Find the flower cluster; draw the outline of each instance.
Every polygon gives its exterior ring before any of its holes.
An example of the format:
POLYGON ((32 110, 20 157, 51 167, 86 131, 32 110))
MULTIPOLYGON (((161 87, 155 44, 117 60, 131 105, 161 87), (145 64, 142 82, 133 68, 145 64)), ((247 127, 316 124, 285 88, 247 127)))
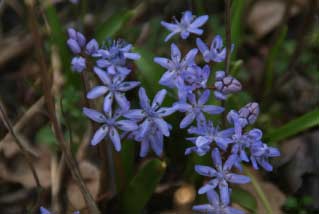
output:
MULTIPOLYGON (((240 91, 242 87, 239 81, 224 71, 215 71, 215 83, 212 85, 207 84, 211 74, 211 69, 208 63, 203 66, 197 65, 195 59, 199 50, 205 63, 213 62, 217 63, 225 61, 227 53, 223 45, 222 37, 217 34, 211 43, 210 49, 200 38, 196 39, 197 48, 191 49, 183 59, 182 54, 176 44, 171 44, 171 58, 155 57, 154 62, 164 67, 166 71, 161 78, 159 82, 160 84, 177 90, 178 100, 174 105, 175 110, 186 114, 180 123, 180 128, 187 128, 188 133, 195 136, 186 138, 194 145, 186 149, 185 154, 195 153, 200 156, 210 153, 213 161, 213 167, 200 165, 195 165, 195 171, 200 175, 211 178, 208 182, 198 190, 198 194, 207 194, 209 204, 193 206, 193 210, 198 212, 213 213, 235 214, 243 213, 242 211, 229 207, 231 190, 229 184, 244 184, 250 182, 250 178, 244 175, 232 173, 232 170, 235 166, 241 173, 242 169, 242 162, 250 162, 255 169, 261 167, 268 171, 273 170, 268 160, 271 157, 276 157, 280 155, 279 149, 268 146, 262 142, 262 131, 256 128, 248 129, 255 122, 259 113, 259 105, 253 102, 246 105, 238 111, 232 110, 228 112, 227 119, 229 126, 222 129, 217 125, 214 125, 214 121, 210 115, 215 115, 220 114, 225 111, 224 107, 214 105, 210 105, 211 89, 217 101, 221 100, 225 100, 231 95, 240 91), (222 156, 224 154, 229 154, 224 163, 222 156)), ((209 16, 201 16, 194 20, 191 12, 185 11, 180 22, 175 20, 175 24, 164 22, 161 24, 171 32, 164 41, 166 41, 177 33, 181 33, 182 39, 186 39, 191 32, 200 36, 203 32, 200 28, 207 20, 209 16)), ((234 47, 232 44, 230 52, 234 47)))
POLYGON ((95 39, 86 44, 84 35, 72 29, 68 29, 69 39, 67 43, 74 56, 71 64, 74 71, 81 72, 87 69, 85 61, 90 60, 90 64, 94 64, 92 70, 99 80, 101 84, 98 84, 89 90, 85 97, 90 100, 103 97, 103 104, 102 111, 88 108, 83 108, 83 113, 89 118, 100 125, 91 140, 91 145, 95 146, 106 138, 112 142, 116 151, 121 151, 121 139, 127 137, 141 143, 140 157, 145 157, 151 148, 159 157, 162 153, 163 149, 163 138, 170 136, 171 125, 166 122, 163 118, 173 113, 176 109, 172 107, 160 107, 166 95, 166 90, 162 90, 157 93, 151 104, 145 90, 142 86, 138 92, 140 103, 140 109, 131 109, 130 101, 126 97, 125 93, 139 86, 141 82, 135 81, 126 81, 127 77, 132 70, 127 66, 127 60, 138 60, 140 55, 131 51, 132 45, 127 43, 123 40, 116 40, 112 41, 108 40, 106 45, 99 46, 95 39))
MULTIPOLYGON (((72 70, 77 72, 92 71, 101 82, 89 90, 86 95, 87 99, 103 98, 102 111, 84 107, 83 112, 87 117, 100 125, 91 140, 91 145, 96 145, 104 139, 108 139, 113 144, 116 151, 121 151, 121 140, 126 137, 141 143, 140 156, 145 157, 151 149, 158 156, 162 155, 164 137, 169 137, 172 127, 164 118, 176 112, 181 112, 184 116, 179 125, 181 129, 187 128, 187 132, 192 136, 185 138, 193 144, 185 152, 185 156, 194 153, 200 156, 211 154, 213 162, 212 166, 196 165, 194 170, 199 174, 211 179, 198 190, 198 194, 206 194, 210 204, 197 205, 193 207, 193 211, 212 213, 239 214, 244 212, 230 207, 231 184, 244 184, 250 182, 250 178, 244 175, 231 172, 235 168, 242 172, 242 162, 251 163, 254 169, 262 168, 268 171, 273 170, 268 158, 280 156, 279 149, 267 146, 262 140, 262 130, 251 127, 257 119, 259 112, 259 106, 256 102, 249 103, 238 110, 230 110, 227 114, 228 127, 220 127, 218 121, 214 119, 214 115, 219 115, 226 111, 225 106, 212 105, 211 98, 215 98, 217 103, 226 99, 242 89, 241 82, 224 71, 216 71, 214 75, 216 81, 211 85, 209 81, 212 74, 210 62, 219 63, 225 61, 227 53, 222 38, 218 35, 213 39, 209 48, 202 39, 196 38, 196 48, 191 49, 184 56, 176 44, 172 43, 170 58, 162 57, 155 57, 154 62, 166 69, 158 83, 176 91, 177 99, 173 106, 161 107, 167 93, 165 88, 157 92, 151 102, 144 88, 140 87, 138 93, 140 108, 133 108, 125 93, 140 86, 139 82, 126 80, 131 71, 127 64, 127 60, 138 60, 140 55, 131 51, 133 46, 122 40, 108 41, 100 46, 94 38, 87 43, 84 35, 70 28, 68 32, 69 37, 67 44, 74 55, 71 64, 72 70), (196 61, 196 57, 201 55, 205 65, 199 65, 196 61)), ((176 34, 180 34, 182 39, 187 39, 191 34, 200 35, 204 34, 201 28, 208 19, 207 15, 195 18, 190 11, 184 12, 180 21, 175 19, 173 23, 162 21, 162 25, 171 32, 164 41, 167 41, 176 34)), ((43 208, 45 214, 50 213, 43 208)), ((234 50, 233 44, 230 51, 234 50)))

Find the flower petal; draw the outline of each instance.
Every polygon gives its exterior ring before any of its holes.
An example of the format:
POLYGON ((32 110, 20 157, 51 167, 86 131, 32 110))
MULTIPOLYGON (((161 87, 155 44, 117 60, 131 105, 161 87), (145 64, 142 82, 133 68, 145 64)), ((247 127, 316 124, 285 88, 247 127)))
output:
POLYGON ((245 184, 250 182, 250 178, 247 176, 237 174, 233 173, 228 173, 226 176, 227 181, 231 183, 240 184, 245 184))
POLYGON ((156 108, 160 106, 162 103, 166 95, 167 91, 164 89, 163 89, 158 92, 157 93, 153 99, 152 104, 152 108, 156 108))
POLYGON ((149 109, 150 107, 150 102, 145 90, 142 86, 139 90, 138 95, 139 93, 139 98, 141 107, 144 109, 149 109))
POLYGON ((124 92, 128 91, 138 86, 139 84, 140 86, 140 82, 136 81, 126 81, 128 82, 123 82, 119 85, 118 90, 124 92))
POLYGON ((111 80, 107 74, 107 72, 97 67, 94 67, 94 72, 105 85, 111 85, 111 80))
POLYGON ((108 89, 107 87, 103 86, 96 86, 90 90, 87 94, 86 97, 89 99, 94 99, 103 95, 106 93, 107 93, 108 89))
POLYGON ((104 99, 103 109, 105 113, 111 112, 110 111, 112 106, 113 100, 113 93, 109 92, 111 93, 108 93, 106 97, 104 99))
POLYGON ((144 118, 145 116, 145 112, 141 109, 132 109, 134 110, 129 110, 128 112, 123 115, 125 117, 130 119, 139 120, 144 118))
POLYGON ((101 142, 105 137, 108 131, 109 131, 109 127, 108 129, 107 125, 104 125, 100 127, 95 133, 92 139, 91 138, 91 142, 90 144, 94 146, 101 142))
POLYGON ((164 136, 168 137, 170 135, 169 131, 169 127, 167 123, 167 121, 166 123, 163 119, 159 118, 155 118, 154 121, 159 129, 162 133, 164 136))
POLYGON ((99 123, 104 123, 106 119, 106 117, 101 113, 93 109, 88 108, 84 107, 83 109, 83 113, 92 120, 99 123))
POLYGON ((190 26, 192 28, 196 28, 200 27, 205 24, 205 23, 208 19, 209 18, 208 15, 202 15, 204 16, 200 16, 195 19, 190 26))
POLYGON ((121 143, 119 134, 117 130, 114 127, 110 128, 109 135, 109 136, 113 144, 116 151, 120 151, 121 149, 121 143))
POLYGON ((217 173, 216 170, 210 167, 201 165, 195 165, 195 171, 199 174, 203 176, 212 177, 216 176, 217 173))
POLYGON ((124 131, 133 131, 137 129, 138 128, 137 124, 133 121, 129 120, 119 120, 121 121, 117 121, 116 124, 118 128, 124 131))
POLYGON ((180 128, 185 128, 191 124, 194 120, 195 118, 195 114, 192 112, 188 113, 187 113, 185 117, 183 119, 180 124, 180 128))
POLYGON ((202 110, 207 113, 212 114, 219 114, 223 112, 224 110, 224 108, 219 106, 211 105, 206 105, 202 107, 202 110))

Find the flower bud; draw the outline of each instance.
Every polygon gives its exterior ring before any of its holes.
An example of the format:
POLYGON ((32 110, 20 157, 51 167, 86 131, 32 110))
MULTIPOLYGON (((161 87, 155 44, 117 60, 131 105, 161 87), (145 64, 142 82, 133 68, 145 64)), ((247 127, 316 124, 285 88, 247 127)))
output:
POLYGON ((241 118, 245 118, 247 122, 247 124, 253 124, 256 120, 259 114, 259 107, 258 103, 254 102, 253 103, 249 103, 243 107, 239 110, 239 114, 241 118))
POLYGON ((92 54, 96 53, 99 47, 97 41, 94 39, 93 39, 89 41, 86 46, 86 52, 88 55, 92 55, 92 54))
POLYGON ((72 66, 72 70, 76 72, 82 72, 86 67, 86 62, 84 58, 82 57, 74 57, 72 60, 71 64, 72 66))
POLYGON ((67 42, 67 44, 70 49, 74 54, 78 54, 81 53, 81 49, 79 45, 76 40, 72 39, 68 39, 67 42))

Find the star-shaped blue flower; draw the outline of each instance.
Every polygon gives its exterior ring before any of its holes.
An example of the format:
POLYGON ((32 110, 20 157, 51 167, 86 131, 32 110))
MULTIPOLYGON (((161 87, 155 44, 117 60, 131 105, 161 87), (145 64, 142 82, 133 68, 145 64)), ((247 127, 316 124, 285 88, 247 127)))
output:
POLYGON ((162 85, 172 88, 176 87, 178 84, 178 82, 184 82, 184 80, 183 76, 186 71, 193 68, 191 67, 196 64, 195 63, 195 58, 198 51, 196 48, 193 49, 189 51, 183 59, 182 58, 181 53, 178 47, 173 43, 171 45, 171 59, 169 59, 161 57, 156 57, 154 58, 154 62, 158 64, 167 69, 167 70, 162 76, 159 82, 162 85))
POLYGON ((120 120, 118 119, 122 116, 122 112, 119 110, 115 111, 114 115, 113 116, 111 111, 110 111, 104 114, 101 113, 93 109, 87 108, 83 108, 83 112, 87 117, 96 122, 102 124, 102 126, 97 130, 96 131, 92 139, 91 140, 91 145, 95 146, 99 143, 107 136, 112 142, 116 151, 120 151, 121 149, 121 141, 118 129, 125 131, 133 131, 137 129, 138 128, 137 124, 133 121, 129 120, 123 120, 125 119, 120 120))
POLYGON ((196 119, 198 123, 202 122, 206 120, 205 117, 204 112, 212 115, 217 114, 219 114, 224 111, 224 108, 219 106, 211 105, 204 105, 206 104, 208 100, 210 95, 210 91, 209 90, 205 90, 200 96, 198 100, 196 100, 196 96, 194 94, 190 94, 186 97, 189 103, 182 102, 178 102, 174 104, 174 106, 177 110, 182 112, 186 112, 186 116, 183 119, 180 124, 180 128, 185 128, 188 126, 196 119))
POLYGON ((175 23, 170 23, 163 21, 161 22, 162 26, 163 26, 171 32, 167 37, 166 35, 165 42, 166 42, 173 36, 176 34, 180 33, 181 38, 183 39, 187 39, 191 33, 198 35, 202 35, 203 31, 200 27, 205 24, 208 19, 207 15, 200 16, 196 18, 193 16, 191 11, 185 11, 180 21, 179 21, 175 19, 175 23))
POLYGON ((198 165, 195 166, 195 170, 198 174, 209 177, 214 178, 211 180, 198 190, 198 194, 203 194, 211 190, 216 188, 218 186, 222 200, 228 204, 230 199, 230 193, 228 185, 228 182, 233 183, 240 184, 244 184, 250 182, 250 178, 246 176, 232 173, 230 171, 237 159, 235 155, 230 155, 224 164, 222 162, 221 156, 219 151, 216 147, 212 152, 212 156, 214 168, 208 166, 198 165))
POLYGON ((124 77, 120 75, 115 76, 111 77, 104 71, 101 69, 95 66, 94 71, 95 73, 99 78, 103 84, 104 85, 98 85, 93 88, 88 92, 87 97, 89 99, 94 99, 105 95, 103 108, 104 112, 107 112, 111 110, 113 101, 115 97, 115 99, 118 104, 122 109, 126 109, 128 108, 130 104, 128 100, 126 98, 124 92, 126 92, 136 87, 140 84, 140 82, 134 81, 124 81, 124 77))

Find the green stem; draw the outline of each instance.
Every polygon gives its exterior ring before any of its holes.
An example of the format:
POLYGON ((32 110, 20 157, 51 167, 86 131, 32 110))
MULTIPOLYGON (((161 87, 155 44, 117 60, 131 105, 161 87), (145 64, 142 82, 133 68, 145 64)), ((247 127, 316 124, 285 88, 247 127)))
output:
POLYGON ((259 183, 253 174, 250 173, 248 168, 246 167, 244 167, 244 172, 251 178, 251 182, 255 190, 263 205, 267 211, 267 214, 272 214, 274 213, 268 200, 266 195, 262 189, 259 183))

